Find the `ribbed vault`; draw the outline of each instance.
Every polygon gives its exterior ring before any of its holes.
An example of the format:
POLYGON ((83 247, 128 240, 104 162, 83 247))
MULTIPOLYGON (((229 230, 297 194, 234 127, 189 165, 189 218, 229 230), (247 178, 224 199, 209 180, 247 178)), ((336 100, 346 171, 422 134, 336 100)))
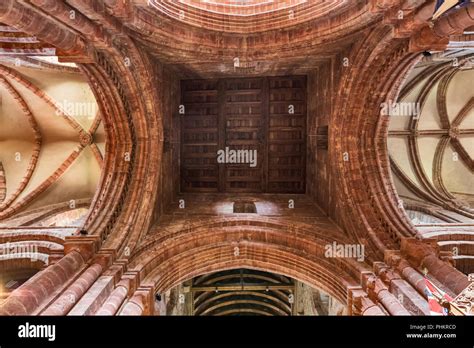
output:
POLYGON ((393 103, 389 134, 388 147, 397 191, 406 209, 410 211, 410 217, 422 235, 437 237, 443 250, 453 251, 459 267, 467 273, 473 270, 469 265, 474 254, 472 247, 472 237, 465 234, 454 234, 449 224, 456 224, 460 228, 474 231, 473 226, 474 169, 473 165, 474 149, 474 95, 470 87, 473 76, 473 53, 468 50, 452 51, 425 57, 414 69, 408 78, 397 102, 393 103), (433 234, 431 228, 437 228, 437 232, 433 234), (446 232, 440 233, 444 226, 446 232))
MULTIPOLYGON (((87 83, 78 69, 36 59, 17 58, 13 60, 4 60, 0 66, 0 80, 3 99, 3 106, 0 120, 2 145, 0 153, 0 159, 3 167, 2 176, 5 183, 5 197, 0 205, 0 219, 11 219, 17 214, 30 210, 61 203, 67 208, 74 209, 93 197, 99 179, 105 148, 103 128, 95 99, 87 83)), ((11 222, 4 223, 12 227, 11 222)))

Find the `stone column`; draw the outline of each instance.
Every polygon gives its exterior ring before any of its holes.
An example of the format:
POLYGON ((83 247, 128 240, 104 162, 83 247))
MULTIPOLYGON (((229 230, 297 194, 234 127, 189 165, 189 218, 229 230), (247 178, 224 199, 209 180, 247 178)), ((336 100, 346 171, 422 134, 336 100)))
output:
POLYGON ((400 252, 402 257, 407 260, 410 265, 419 270, 423 270, 426 269, 429 275, 434 278, 445 287, 447 292, 452 296, 455 296, 464 290, 469 284, 467 276, 453 267, 453 265, 448 262, 448 257, 445 255, 445 260, 440 259, 443 256, 439 249, 436 240, 430 239, 425 239, 421 240, 414 238, 404 238, 401 242, 400 252))
POLYGON ((130 289, 130 279, 122 279, 117 285, 105 302, 99 309, 96 313, 96 315, 101 315, 108 316, 115 315, 124 301, 127 296, 130 289))
POLYGON ((0 305, 0 315, 30 315, 35 313, 60 287, 68 282, 80 269, 84 264, 84 259, 78 251, 72 251, 53 265, 38 273, 17 289, 0 305))
POLYGON ((77 302, 91 286, 97 279, 102 272, 102 266, 98 264, 95 264, 91 266, 76 279, 73 284, 68 287, 66 291, 43 312, 42 315, 66 315, 69 311, 77 302))
POLYGON ((402 277, 397 271, 386 264, 382 262, 374 262, 374 271, 387 286, 390 292, 396 297, 403 307, 405 307, 411 314, 418 315, 430 315, 429 307, 426 300, 423 296, 423 292, 419 293, 419 289, 416 288, 404 279, 402 277))
POLYGON ((152 286, 148 287, 140 286, 134 293, 132 297, 128 300, 119 312, 118 315, 129 315, 133 316, 150 315, 154 314, 154 290, 152 286))
POLYGON ((410 314, 384 284, 381 279, 374 275, 373 273, 367 272, 362 275, 363 286, 369 296, 369 298, 375 302, 380 302, 388 312, 392 315, 410 315, 410 314))

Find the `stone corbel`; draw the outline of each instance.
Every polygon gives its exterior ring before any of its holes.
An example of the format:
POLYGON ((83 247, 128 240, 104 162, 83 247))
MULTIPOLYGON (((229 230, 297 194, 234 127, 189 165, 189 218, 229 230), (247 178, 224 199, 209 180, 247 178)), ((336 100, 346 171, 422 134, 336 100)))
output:
POLYGON ((105 270, 109 269, 112 265, 116 257, 116 250, 114 249, 106 249, 102 248, 94 255, 94 259, 93 263, 97 263, 101 265, 104 270, 105 270))
POLYGON ((364 290, 360 287, 352 287, 348 289, 348 311, 349 315, 359 316, 370 315, 377 315, 382 316, 387 314, 381 307, 372 301, 364 290))
POLYGON ((76 251, 80 253, 84 260, 86 261, 90 259, 98 252, 100 244, 100 237, 95 235, 93 236, 69 236, 65 238, 64 249, 64 254, 68 254, 72 251, 76 251))
POLYGON ((409 48, 409 52, 419 52, 431 50, 438 51, 444 51, 447 47, 449 43, 449 38, 437 35, 430 26, 427 25, 421 29, 417 30, 415 34, 410 37, 409 48))

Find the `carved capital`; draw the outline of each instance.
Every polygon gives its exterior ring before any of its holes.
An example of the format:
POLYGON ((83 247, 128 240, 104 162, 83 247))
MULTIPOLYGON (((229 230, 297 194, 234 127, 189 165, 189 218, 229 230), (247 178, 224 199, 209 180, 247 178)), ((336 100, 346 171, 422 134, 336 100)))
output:
POLYGON ((420 52, 428 50, 437 50, 441 51, 446 49, 446 48, 449 43, 449 37, 443 37, 438 35, 427 25, 422 29, 418 31, 410 38, 409 49, 410 52, 420 52))

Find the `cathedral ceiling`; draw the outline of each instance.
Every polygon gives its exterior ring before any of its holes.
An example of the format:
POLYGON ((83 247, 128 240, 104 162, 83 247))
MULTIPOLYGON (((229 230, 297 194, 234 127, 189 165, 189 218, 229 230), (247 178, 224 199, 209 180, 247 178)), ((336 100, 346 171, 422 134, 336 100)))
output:
POLYGON ((474 75, 471 51, 452 51, 445 54, 426 58, 412 71, 401 94, 400 104, 394 106, 391 119, 388 143, 391 158, 395 172, 397 187, 399 195, 441 205, 445 201, 454 200, 458 206, 462 206, 472 213, 474 189, 473 181, 474 177, 474 94, 471 86, 474 75), (408 117, 412 110, 412 116, 416 113, 415 117, 408 117), (400 113, 395 107, 400 106, 400 113))
POLYGON ((101 124, 97 104, 86 80, 80 70, 70 65, 58 64, 54 58, 34 57, 18 57, 14 59, 3 56, 0 65, 1 76, 0 81, 1 102, 0 123, 0 162, 3 168, 4 193, 0 205, 0 216, 3 220, 21 212, 35 210, 60 203, 64 203, 66 209, 77 209, 94 196, 101 171, 102 159, 105 148, 105 132, 101 124))
MULTIPOLYGON (((174 2, 156 1, 133 1, 127 12, 120 18, 126 31, 164 63, 176 68, 180 73, 189 76, 214 76, 271 73, 302 73, 316 67, 321 63, 352 44, 359 31, 371 22, 375 17, 363 13, 359 1, 302 1, 197 1, 191 0, 174 2)), ((120 12, 114 14, 120 17, 120 12)))
POLYGON ((302 0, 289 1, 247 0, 211 1, 187 0, 173 2, 155 1, 150 1, 151 7, 168 17, 175 20, 185 21, 198 28, 221 32, 222 31, 241 34, 288 28, 301 23, 342 12, 349 5, 350 1, 344 0, 334 0, 328 1, 316 0, 312 1, 302 0))
MULTIPOLYGON (((163 291, 202 274, 237 268, 258 269, 278 273, 320 288, 344 304, 353 299, 355 313, 409 314, 403 299, 393 296, 383 310, 381 295, 392 289, 390 272, 401 272, 408 281, 422 277, 420 270, 402 271, 425 263, 434 279, 443 279, 443 285, 453 296, 467 287, 465 275, 451 268, 450 259, 431 244, 413 237, 417 232, 395 200, 397 196, 390 177, 387 144, 388 117, 380 117, 379 104, 397 96, 403 80, 423 51, 445 50, 452 34, 461 36, 456 45, 472 46, 461 33, 472 24, 472 5, 434 23, 430 22, 434 1, 387 0, 294 2, 282 8, 273 8, 261 1, 210 1, 199 5, 191 0, 160 6, 159 2, 104 0, 40 0, 18 1, 0 1, 0 20, 33 36, 14 34, 13 47, 1 46, 25 57, 19 67, 6 61, 2 69, 5 103, 22 115, 17 129, 9 125, 9 131, 18 138, 12 146, 23 144, 32 164, 24 169, 26 180, 12 193, 8 186, 11 159, 3 161, 0 170, 0 200, 14 204, 1 212, 5 218, 26 207, 39 209, 44 202, 38 201, 75 170, 81 158, 89 158, 99 169, 93 172, 97 183, 102 164, 104 171, 85 224, 64 242, 64 256, 46 274, 57 274, 56 283, 46 290, 26 284, 28 300, 23 307, 13 294, 2 313, 30 314, 38 310, 37 300, 52 306, 39 308, 46 313, 85 314, 85 307, 69 301, 64 293, 52 303, 49 297, 83 267, 88 266, 82 277, 91 283, 113 265, 119 280, 126 282, 124 299, 132 282, 133 299, 128 300, 119 313, 151 313, 148 299, 157 291, 163 291), (162 167, 166 145, 161 98, 166 87, 163 65, 192 76, 278 74, 318 68, 323 61, 322 80, 317 89, 324 125, 329 126, 324 157, 324 175, 312 177, 322 179, 332 200, 319 226, 269 217, 202 218, 189 224, 174 221, 167 230, 154 225, 158 194, 164 185, 162 167), (101 165, 103 133, 97 117, 91 121, 73 117, 66 110, 57 110, 63 98, 93 98, 83 79, 70 86, 61 77, 77 73, 72 65, 59 68, 55 62, 42 60, 40 72, 34 70, 31 50, 51 56, 50 48, 63 61, 79 63, 98 102, 107 133, 107 155, 101 165), (333 243, 348 245, 357 243, 367 248, 368 259, 362 263, 351 257, 334 260, 326 255, 325 245, 333 243), (50 144, 50 167, 43 164, 46 145, 50 144), (26 43, 20 38, 51 43, 42 48, 36 41, 26 43), (250 18, 259 19, 255 29, 247 26, 250 18), (133 278, 121 278, 125 265, 133 278), (218 27, 211 19, 226 17, 218 27), (60 74, 46 77, 50 70, 60 74), (330 3, 334 11, 326 12, 330 3)), ((456 173, 462 170, 445 163, 448 151, 432 153, 444 142, 429 141, 426 151, 420 132, 428 131, 446 138, 450 146, 458 147, 459 162, 471 169, 472 160, 462 133, 470 111, 469 97, 450 90, 468 88, 456 79, 470 71, 457 71, 430 78, 418 92, 427 108, 419 119, 392 131, 391 136, 409 138, 405 151, 410 160, 393 156, 395 178, 428 202, 440 202, 460 213, 470 214, 456 190, 468 191, 443 178, 443 172, 456 173), (438 100, 454 98, 456 108, 445 108, 438 100), (414 180, 406 180, 400 165, 415 166, 405 169, 414 180), (433 164, 419 159, 418 151, 425 157, 434 156, 433 164)), ((58 239, 51 227, 48 233, 21 229, 2 234, 3 241, 17 240, 58 239)), ((71 191, 57 189, 58 202, 72 195, 71 191)), ((87 193, 94 192, 94 178, 88 178, 87 193)), ((72 189, 82 176, 78 174, 68 182, 72 189)), ((411 94, 402 92, 402 100, 411 94)), ((437 233, 432 228, 425 235, 437 233)), ((470 251, 466 242, 464 253, 470 251)))

